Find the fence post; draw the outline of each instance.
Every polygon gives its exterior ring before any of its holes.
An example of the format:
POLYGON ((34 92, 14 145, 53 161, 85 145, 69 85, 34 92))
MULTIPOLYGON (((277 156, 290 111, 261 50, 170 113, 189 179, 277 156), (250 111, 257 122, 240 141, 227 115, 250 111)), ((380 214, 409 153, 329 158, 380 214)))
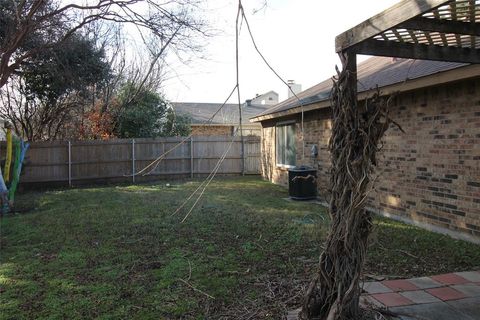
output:
POLYGON ((191 136, 190 139, 190 167, 191 179, 193 179, 194 175, 194 162, 193 149, 194 151, 193 144, 193 136, 191 136))
POLYGON ((72 185, 72 165, 71 148, 71 142, 69 139, 68 144, 68 182, 70 188, 72 185))
POLYGON ((135 183, 135 151, 135 139, 132 139, 132 183, 135 183))
POLYGON ((245 139, 243 135, 243 131, 242 130, 241 141, 241 145, 242 163, 242 176, 244 176, 246 171, 245 170, 246 161, 245 154, 245 143, 244 139, 245 139))

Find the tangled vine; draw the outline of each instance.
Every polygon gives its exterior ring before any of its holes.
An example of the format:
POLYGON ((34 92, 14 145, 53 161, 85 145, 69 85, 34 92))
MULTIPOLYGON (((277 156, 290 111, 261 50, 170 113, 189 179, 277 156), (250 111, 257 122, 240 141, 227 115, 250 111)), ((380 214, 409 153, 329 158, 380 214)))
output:
POLYGON ((341 73, 337 68, 331 99, 333 123, 332 134, 329 144, 332 163, 330 181, 331 196, 330 203, 331 228, 327 238, 325 248, 320 257, 319 268, 307 291, 300 315, 300 319, 343 320, 348 319, 357 319, 359 315, 359 300, 361 291, 359 283, 367 250, 367 243, 372 224, 372 214, 364 209, 373 170, 377 163, 376 157, 380 141, 392 121, 388 116, 388 99, 380 96, 379 90, 360 107, 357 102, 356 76, 346 68, 347 62, 343 56, 341 73))

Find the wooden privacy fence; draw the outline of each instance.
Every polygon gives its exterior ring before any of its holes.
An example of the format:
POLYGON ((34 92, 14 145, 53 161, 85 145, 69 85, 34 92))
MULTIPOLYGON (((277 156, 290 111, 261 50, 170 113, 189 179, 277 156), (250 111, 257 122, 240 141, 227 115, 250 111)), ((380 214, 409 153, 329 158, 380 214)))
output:
MULTIPOLYGON (((138 181, 163 178, 191 178, 208 175, 231 144, 230 148, 218 170, 219 175, 237 175, 242 173, 241 137, 221 136, 196 136, 187 139, 179 137, 163 138, 122 139, 102 141, 72 141, 40 142, 32 143, 28 151, 21 180, 21 184, 47 183, 76 184, 111 181, 138 181), (181 142, 181 144, 165 156, 154 170, 147 176, 138 175, 134 176, 132 172, 138 172, 158 157, 181 142)), ((245 174, 260 174, 260 137, 249 136, 244 138, 245 148, 245 174)), ((0 147, 5 150, 4 144, 0 147)))

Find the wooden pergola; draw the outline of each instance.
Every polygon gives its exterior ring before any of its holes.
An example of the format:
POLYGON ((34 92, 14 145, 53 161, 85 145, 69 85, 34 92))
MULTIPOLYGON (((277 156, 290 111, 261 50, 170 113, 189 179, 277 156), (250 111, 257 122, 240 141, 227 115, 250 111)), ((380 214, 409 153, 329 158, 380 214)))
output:
POLYGON ((336 52, 348 57, 348 68, 351 72, 356 70, 356 54, 387 56, 403 58, 471 63, 480 63, 480 0, 404 0, 337 36, 335 43, 336 52))
POLYGON ((330 215, 332 220, 324 251, 320 257, 319 272, 309 286, 300 316, 301 319, 345 319, 356 318, 359 314, 359 302, 361 291, 359 285, 362 268, 368 245, 368 236, 371 230, 372 216, 363 208, 368 192, 368 185, 372 180, 370 176, 375 165, 379 142, 392 121, 388 116, 385 103, 378 95, 373 97, 366 108, 357 108, 357 54, 385 56, 415 59, 459 62, 464 63, 480 63, 480 0, 404 0, 336 37, 336 51, 340 56, 343 65, 342 71, 338 73, 332 92, 332 133, 329 146, 331 153, 331 184, 330 215))

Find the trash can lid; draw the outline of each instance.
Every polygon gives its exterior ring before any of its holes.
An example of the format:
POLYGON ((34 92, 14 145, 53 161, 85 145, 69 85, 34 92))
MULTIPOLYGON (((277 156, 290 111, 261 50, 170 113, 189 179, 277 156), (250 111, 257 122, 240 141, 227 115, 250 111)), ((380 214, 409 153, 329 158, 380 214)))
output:
POLYGON ((311 171, 315 171, 315 169, 309 166, 303 165, 299 166, 297 166, 293 168, 289 169, 289 171, 296 172, 311 171))

